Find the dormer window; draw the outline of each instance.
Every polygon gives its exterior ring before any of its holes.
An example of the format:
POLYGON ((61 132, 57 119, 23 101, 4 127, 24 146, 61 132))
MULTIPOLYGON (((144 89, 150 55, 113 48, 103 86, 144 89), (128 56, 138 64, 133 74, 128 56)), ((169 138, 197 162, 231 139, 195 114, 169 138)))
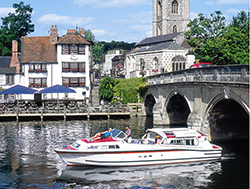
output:
POLYGON ((73 44, 67 45, 69 44, 65 44, 63 45, 62 46, 62 54, 66 55, 67 54, 85 54, 85 45, 79 45, 73 44))

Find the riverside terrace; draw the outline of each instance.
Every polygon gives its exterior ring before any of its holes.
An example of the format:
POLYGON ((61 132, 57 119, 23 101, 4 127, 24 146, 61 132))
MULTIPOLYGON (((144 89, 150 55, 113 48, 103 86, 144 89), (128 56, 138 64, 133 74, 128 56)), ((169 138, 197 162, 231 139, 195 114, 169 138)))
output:
POLYGON ((130 117, 130 110, 127 106, 120 103, 117 103, 113 105, 101 105, 98 107, 92 107, 88 106, 84 100, 59 100, 53 99, 55 100, 45 100, 40 102, 30 101, 16 101, 12 103, 4 103, 0 104, 0 121, 21 121, 42 120, 40 121, 47 120, 59 120, 80 119, 106 119, 114 117, 130 117))

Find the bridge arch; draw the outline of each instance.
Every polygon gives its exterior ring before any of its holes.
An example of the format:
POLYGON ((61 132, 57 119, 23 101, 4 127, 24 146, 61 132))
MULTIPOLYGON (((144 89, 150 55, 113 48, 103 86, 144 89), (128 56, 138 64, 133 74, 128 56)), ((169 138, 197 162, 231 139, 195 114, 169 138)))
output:
POLYGON ((170 93, 164 105, 166 112, 168 120, 169 125, 187 125, 187 121, 188 117, 191 112, 191 107, 187 98, 179 91, 174 91, 170 93))
POLYGON ((156 101, 155 97, 151 94, 150 93, 146 95, 145 98, 143 105, 144 103, 144 109, 147 116, 153 116, 153 108, 156 103, 156 101))
POLYGON ((229 97, 225 94, 220 94, 214 97, 209 103, 205 111, 203 121, 203 131, 205 128, 205 132, 210 133, 211 140, 244 140, 249 138, 248 133, 249 135, 249 110, 247 106, 241 99, 241 98, 236 95, 232 94, 231 93, 229 97))

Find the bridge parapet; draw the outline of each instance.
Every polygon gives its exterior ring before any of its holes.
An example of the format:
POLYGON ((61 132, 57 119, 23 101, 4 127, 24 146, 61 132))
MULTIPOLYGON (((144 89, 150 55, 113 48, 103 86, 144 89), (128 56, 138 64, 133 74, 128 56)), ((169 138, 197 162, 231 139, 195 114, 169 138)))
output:
POLYGON ((164 84, 168 83, 183 82, 210 82, 231 83, 248 84, 249 82, 249 65, 235 65, 231 66, 217 66, 202 68, 189 69, 172 72, 161 74, 150 76, 148 76, 148 84, 151 85, 164 84))

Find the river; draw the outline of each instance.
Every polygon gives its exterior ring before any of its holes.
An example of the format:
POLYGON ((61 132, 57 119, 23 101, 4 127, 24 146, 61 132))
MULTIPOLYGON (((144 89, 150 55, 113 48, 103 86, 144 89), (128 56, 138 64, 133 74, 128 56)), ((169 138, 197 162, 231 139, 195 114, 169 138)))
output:
MULTIPOLYGON (((192 163, 173 165, 149 166, 118 168, 86 167, 67 167, 65 164, 54 151, 55 148, 71 143, 77 139, 92 136, 97 132, 106 130, 110 127, 114 127, 118 129, 125 130, 125 125, 129 123, 134 138, 141 137, 146 129, 152 127, 152 119, 140 118, 132 118, 128 119, 108 120, 75 121, 57 122, 10 122, 0 123, 0 188, 81 188, 85 189, 92 188, 113 188, 117 189, 122 188, 140 189, 157 188, 185 188, 216 188, 220 189, 225 188, 236 188, 243 189, 249 187, 249 161, 247 156, 231 151, 230 144, 223 144, 223 153, 221 161, 216 161, 201 163, 192 163)), ((241 150, 249 151, 248 148, 241 150)))

